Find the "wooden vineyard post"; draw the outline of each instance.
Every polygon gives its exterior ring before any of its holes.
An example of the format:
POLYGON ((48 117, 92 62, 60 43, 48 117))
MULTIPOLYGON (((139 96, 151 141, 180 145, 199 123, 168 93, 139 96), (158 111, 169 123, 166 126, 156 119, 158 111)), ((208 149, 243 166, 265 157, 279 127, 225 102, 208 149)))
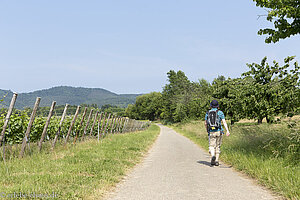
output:
POLYGON ((128 119, 128 123, 127 132, 130 132, 131 131, 132 119, 128 119))
POLYGON ((130 124, 130 119, 127 119, 126 125, 125 126, 126 128, 125 129, 126 131, 124 132, 129 132, 130 124))
POLYGON ((144 130, 143 129, 144 122, 140 122, 140 130, 144 130))
POLYGON ((139 129, 142 130, 143 130, 143 124, 145 123, 141 122, 140 121, 140 125, 139 129))
POLYGON ((117 132, 118 122, 119 117, 117 116, 116 116, 113 127, 113 133, 116 133, 117 132))
POLYGON ((125 118, 127 117, 123 117, 122 123, 120 129, 121 127, 120 132, 120 133, 124 133, 125 129, 125 124, 127 119, 125 118))
POLYGON ((55 146, 58 138, 59 137, 62 125, 63 122, 67 112, 68 104, 66 104, 62 115, 61 120, 59 124, 58 130, 57 130, 52 146, 52 148, 53 150, 55 146))
POLYGON ((145 128, 144 129, 145 125, 145 122, 142 122, 141 125, 141 129, 144 130, 145 128))
POLYGON ((98 142, 100 139, 100 124, 102 119, 103 113, 102 111, 100 114, 100 116, 98 122, 98 134, 97 132, 98 136, 97 134, 98 138, 98 142))
POLYGON ((41 137, 41 138, 38 145, 39 149, 39 151, 41 151, 42 145, 43 142, 47 131, 48 126, 50 122, 50 120, 52 116, 53 111, 56 103, 56 101, 53 101, 49 112, 48 117, 45 124, 41 137))
POLYGON ((137 130, 141 130, 141 122, 139 121, 137 121, 137 129, 136 127, 137 130))
POLYGON ((119 133, 119 129, 121 121, 121 117, 118 117, 116 128, 116 131, 114 132, 119 133))
POLYGON ((16 93, 14 93, 12 98, 11 101, 6 117, 4 122, 0 138, 0 147, 2 144, 2 142, 5 136, 5 133, 9 120, 13 110, 17 97, 18 94, 16 93))
POLYGON ((116 116, 113 127, 113 133, 116 133, 117 132, 118 122, 119 118, 120 117, 116 116))
POLYGON ((138 131, 140 126, 140 122, 138 121, 136 121, 136 129, 135 127, 136 131, 138 131))
POLYGON ((93 133, 94 127, 96 123, 98 115, 99 112, 97 111, 95 115, 94 119, 90 132, 89 136, 91 137, 93 133))
POLYGON ((77 132, 73 142, 73 144, 75 144, 77 140, 80 130, 80 129, 82 125, 87 111, 87 107, 85 107, 83 115, 80 122, 79 129, 78 131, 77 129, 77 132))
POLYGON ((119 118, 117 115, 116 117, 113 128, 113 133, 116 133, 117 132, 118 122, 119 118))
POLYGON ((116 122, 115 128, 114 132, 117 133, 118 133, 118 130, 120 122, 120 118, 118 115, 116 122))
POLYGON ((127 131, 126 130, 127 128, 128 118, 125 118, 124 123, 122 130, 122 133, 126 133, 127 131))
POLYGON ((121 133, 121 128, 123 120, 123 117, 120 117, 119 119, 119 123, 117 131, 119 133, 121 133))
POLYGON ((135 119, 134 122, 133 131, 137 131, 137 121, 135 119))
POLYGON ((134 124, 134 120, 132 119, 130 119, 130 127, 129 132, 133 132, 134 124))
POLYGON ((91 117, 92 117, 93 109, 91 109, 88 119, 86 125, 84 129, 84 132, 82 136, 82 140, 84 140, 87 130, 91 117))
POLYGON ((122 116, 121 121, 119 129, 119 132, 122 133, 125 122, 125 118, 123 117, 122 116))
POLYGON ((129 118, 126 123, 126 132, 129 132, 130 130, 130 124, 131 120, 129 118))
POLYGON ((103 121, 101 125, 101 128, 100 132, 102 135, 103 136, 104 136, 103 132, 105 123, 106 121, 106 117, 107 113, 105 111, 103 121))
POLYGON ((139 121, 135 120, 135 126, 134 131, 138 131, 139 123, 139 121))
POLYGON ((124 123, 124 119, 126 118, 122 117, 121 116, 119 128, 119 133, 121 133, 124 123))
POLYGON ((109 133, 109 128, 112 130, 112 127, 113 121, 115 117, 113 114, 112 117, 110 121, 110 124, 107 132, 109 133))
POLYGON ((140 129, 141 127, 141 122, 139 121, 137 121, 137 130, 142 130, 140 129))
POLYGON ((118 117, 116 128, 116 131, 114 132, 119 133, 119 129, 121 121, 121 117, 118 117))
POLYGON ((108 130, 108 134, 109 132, 112 133, 112 127, 114 123, 115 117, 113 114, 112 115, 109 127, 108 129, 110 128, 110 131, 108 130))
POLYGON ((125 129, 126 131, 124 132, 129 132, 130 124, 130 119, 127 119, 125 127, 127 127, 125 129))
POLYGON ((128 120, 129 119, 125 118, 124 125, 123 126, 122 133, 126 133, 127 131, 127 126, 128 120))
POLYGON ((135 126, 135 120, 133 118, 132 121, 131 132, 134 132, 135 126))
POLYGON ((138 131, 138 127, 139 123, 137 120, 134 120, 134 131, 138 131))
POLYGON ((116 121, 117 117, 116 119, 116 116, 113 116, 111 128, 111 132, 110 130, 111 134, 114 132, 114 128, 116 121))
POLYGON ((65 141, 65 146, 67 144, 70 134, 74 125, 80 109, 80 105, 79 107, 78 105, 74 116, 72 122, 71 120, 71 124, 68 131, 65 141))
POLYGON ((104 129, 104 135, 105 135, 109 122, 111 114, 110 112, 107 118, 107 122, 104 129))
POLYGON ((37 110, 41 99, 40 97, 37 97, 36 100, 31 116, 28 124, 27 129, 25 133, 25 137, 23 139, 20 155, 21 159, 23 157, 25 150, 26 146, 30 133, 31 128, 34 121, 34 120, 36 113, 37 110))

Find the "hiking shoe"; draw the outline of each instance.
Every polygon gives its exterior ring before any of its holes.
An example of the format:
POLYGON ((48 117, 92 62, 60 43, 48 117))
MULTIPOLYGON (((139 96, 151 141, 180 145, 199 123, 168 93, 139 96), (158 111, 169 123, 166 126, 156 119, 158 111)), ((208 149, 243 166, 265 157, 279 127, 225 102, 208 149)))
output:
POLYGON ((217 160, 215 163, 215 166, 219 166, 219 162, 217 160))
POLYGON ((214 155, 211 160, 211 165, 215 165, 216 164, 215 159, 216 161, 216 157, 214 155))

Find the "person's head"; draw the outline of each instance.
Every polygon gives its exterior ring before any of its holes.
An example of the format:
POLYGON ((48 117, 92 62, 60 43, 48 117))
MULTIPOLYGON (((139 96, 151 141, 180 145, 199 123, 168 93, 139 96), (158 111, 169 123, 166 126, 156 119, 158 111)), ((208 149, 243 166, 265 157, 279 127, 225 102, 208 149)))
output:
POLYGON ((211 108, 218 108, 219 106, 219 104, 217 100, 212 100, 212 102, 210 104, 211 108))

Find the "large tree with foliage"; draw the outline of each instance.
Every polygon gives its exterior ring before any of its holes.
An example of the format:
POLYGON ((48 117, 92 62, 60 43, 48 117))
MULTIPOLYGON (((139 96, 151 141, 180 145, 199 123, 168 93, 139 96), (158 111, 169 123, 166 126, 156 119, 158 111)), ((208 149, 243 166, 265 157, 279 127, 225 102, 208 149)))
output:
POLYGON ((241 75, 248 81, 248 87, 245 87, 243 91, 244 95, 244 98, 247 103, 246 111, 248 118, 256 118, 260 124, 263 118, 267 118, 267 122, 272 122, 274 116, 280 113, 286 114, 284 113, 292 112, 299 106, 299 102, 297 102, 299 99, 299 75, 300 68, 297 62, 294 63, 294 68, 290 70, 290 63, 293 59, 293 57, 287 57, 284 61, 284 65, 280 66, 276 61, 273 61, 273 66, 271 66, 266 62, 268 58, 264 57, 260 64, 253 63, 247 65, 251 70, 241 75))
POLYGON ((159 119, 162 111, 162 94, 158 92, 150 92, 152 93, 142 95, 137 97, 136 99, 136 103, 132 105, 129 105, 126 110, 126 115, 132 118, 145 120, 146 119, 151 120, 151 121, 159 119))
POLYGON ((206 80, 204 79, 200 79, 199 82, 193 82, 192 85, 193 89, 192 94, 192 98, 188 105, 188 117, 194 119, 204 119, 205 114, 209 106, 212 99, 212 87, 210 83, 206 80))
POLYGON ((255 5, 264 8, 266 8, 268 12, 267 16, 267 20, 274 23, 274 29, 269 28, 261 29, 259 30, 258 34, 262 35, 265 34, 269 35, 265 40, 266 43, 272 43, 270 42, 277 43, 280 39, 284 39, 293 35, 300 34, 300 0, 252 0, 257 3, 255 5))
POLYGON ((244 79, 239 78, 233 79, 229 78, 226 80, 224 76, 220 76, 214 80, 212 84, 213 98, 219 100, 220 107, 226 116, 226 118, 231 120, 231 124, 233 124, 246 116, 245 113, 245 102, 244 91, 246 88, 246 83, 244 79))
POLYGON ((188 118, 188 103, 191 101, 192 97, 192 85, 190 81, 188 79, 184 72, 180 71, 176 72, 174 70, 170 70, 167 74, 169 83, 164 86, 162 93, 163 103, 163 107, 162 118, 170 122, 178 122, 188 118))

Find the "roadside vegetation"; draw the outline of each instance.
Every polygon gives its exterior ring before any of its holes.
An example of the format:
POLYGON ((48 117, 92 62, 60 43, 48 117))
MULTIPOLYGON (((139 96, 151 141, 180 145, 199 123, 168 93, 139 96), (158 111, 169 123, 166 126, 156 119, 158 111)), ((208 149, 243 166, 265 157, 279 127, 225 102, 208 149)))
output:
POLYGON ((154 92, 137 97, 135 104, 128 106, 125 112, 128 117, 136 119, 161 120, 166 123, 174 123, 181 122, 192 119, 202 119, 210 106, 210 102, 214 99, 218 100, 221 109, 232 125, 242 119, 252 119, 261 124, 264 119, 269 123, 276 122, 275 116, 289 117, 300 114, 300 67, 297 62, 293 62, 294 57, 289 57, 284 60, 284 65, 280 66, 275 60, 272 64, 267 64, 267 59, 265 56, 259 64, 254 63, 248 64, 249 70, 241 75, 241 77, 232 79, 221 76, 215 79, 210 83, 202 78, 199 82, 191 82, 183 71, 176 72, 171 69, 167 74, 169 83, 164 86, 162 93, 154 92))
MULTIPOLYGON (((0 189, 1 195, 10 195, 5 197, 11 197, 11 195, 49 195, 55 199, 100 199, 108 191, 119 182, 129 169, 139 162, 143 156, 154 142, 159 133, 159 127, 155 125, 151 125, 147 130, 143 131, 124 134, 109 135, 99 142, 96 140, 90 140, 74 145, 68 145, 67 148, 62 145, 58 145, 54 151, 43 151, 39 154, 35 154, 27 156, 22 159, 12 159, 5 162, 1 162, 0 169, 0 189)), ((33 199, 28 196, 28 199, 33 199)))
MULTIPOLYGON (((222 152, 220 157, 221 161, 231 165, 235 168, 258 180, 259 183, 269 188, 288 199, 297 200, 295 199, 300 199, 300 192, 299 188, 300 182, 300 134, 300 119, 298 115, 292 120, 285 121, 277 124, 269 124, 264 122, 259 125, 257 123, 253 122, 236 123, 235 125, 230 127, 231 135, 228 137, 224 136, 221 150, 222 152)), ((192 121, 190 122, 173 124, 172 127, 177 131, 190 139, 194 142, 208 151, 208 136, 203 121, 192 121)))

